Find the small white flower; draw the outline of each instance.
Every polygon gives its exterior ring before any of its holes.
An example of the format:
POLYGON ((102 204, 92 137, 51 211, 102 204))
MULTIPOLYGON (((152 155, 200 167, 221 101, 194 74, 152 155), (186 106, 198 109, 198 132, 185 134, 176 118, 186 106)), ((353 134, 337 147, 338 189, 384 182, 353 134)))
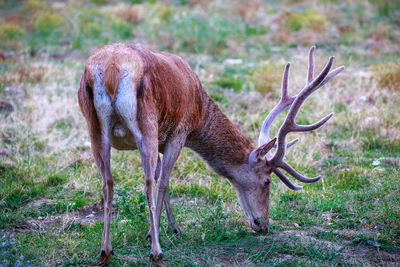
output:
POLYGON ((375 159, 372 163, 373 166, 378 166, 380 163, 379 159, 375 159))

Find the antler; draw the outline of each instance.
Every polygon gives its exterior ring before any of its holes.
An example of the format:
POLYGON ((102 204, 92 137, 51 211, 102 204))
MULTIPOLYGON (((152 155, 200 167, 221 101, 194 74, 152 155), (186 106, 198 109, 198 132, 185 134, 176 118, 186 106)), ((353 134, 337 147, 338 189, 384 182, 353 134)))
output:
POLYGON ((269 131, 272 123, 277 116, 284 111, 290 108, 286 118, 279 130, 278 135, 277 149, 273 157, 267 155, 270 165, 274 167, 274 173, 290 188, 294 190, 300 190, 302 187, 294 185, 278 168, 280 168, 286 171, 292 176, 298 180, 305 183, 310 183, 318 181, 321 177, 320 175, 313 178, 306 177, 300 174, 283 159, 285 154, 286 148, 289 147, 298 141, 298 139, 286 144, 286 135, 291 132, 306 131, 311 131, 320 127, 328 121, 333 116, 333 112, 314 124, 310 125, 298 125, 295 121, 296 116, 302 105, 311 94, 324 85, 344 69, 344 67, 342 66, 330 71, 335 57, 330 57, 327 64, 318 76, 314 80, 314 51, 316 47, 312 46, 309 52, 309 57, 307 81, 306 86, 301 90, 297 96, 293 97, 289 96, 287 92, 290 63, 287 64, 285 68, 282 80, 282 94, 280 102, 274 108, 267 117, 264 122, 259 137, 259 145, 264 144, 270 140, 269 135, 269 131))

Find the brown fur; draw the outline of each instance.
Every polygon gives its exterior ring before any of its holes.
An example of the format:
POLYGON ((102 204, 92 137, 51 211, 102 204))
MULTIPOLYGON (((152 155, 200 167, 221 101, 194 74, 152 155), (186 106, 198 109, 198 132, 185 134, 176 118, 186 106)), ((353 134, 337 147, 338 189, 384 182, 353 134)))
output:
MULTIPOLYGON (((137 92, 138 100, 138 121, 140 121, 148 116, 149 105, 152 105, 157 111, 159 139, 160 143, 165 143, 169 136, 174 134, 177 126, 182 123, 184 124, 186 129, 193 129, 197 128, 200 122, 203 109, 199 92, 202 88, 197 76, 186 62, 178 56, 157 51, 152 51, 141 47, 133 46, 129 47, 139 54, 143 62, 143 74, 139 88, 137 92)), ((145 131, 145 129, 140 130, 145 131)))
POLYGON ((135 84, 139 83, 141 78, 143 69, 141 60, 136 53, 134 53, 124 44, 116 43, 118 44, 107 45, 96 49, 88 59, 86 63, 87 79, 93 89, 93 81, 94 75, 100 71, 104 74, 104 84, 111 97, 116 92, 120 78, 121 72, 121 66, 125 65, 129 66, 135 70, 133 73, 132 80, 135 84), (111 71, 111 73, 107 72, 111 71))
POLYGON ((215 171, 224 176, 230 178, 229 170, 227 168, 234 165, 239 165, 245 163, 250 152, 254 148, 248 139, 243 135, 236 128, 222 112, 210 97, 209 97, 203 89, 203 102, 205 113, 199 127, 188 136, 186 145, 201 155, 210 165, 215 171))
POLYGON ((78 100, 80 108, 86 120, 88 127, 90 136, 92 140, 95 139, 100 138, 100 134, 101 130, 100 125, 96 112, 93 101, 93 93, 92 88, 89 84, 87 75, 87 71, 85 70, 80 82, 80 86, 78 92, 78 100))
POLYGON ((118 65, 114 60, 111 60, 106 63, 104 73, 104 82, 107 93, 109 94, 112 100, 115 100, 116 93, 118 86, 120 78, 121 71, 119 66, 118 65))
POLYGON ((163 136, 167 135, 166 140, 169 140, 168 136, 174 134, 177 126, 183 121, 188 135, 186 145, 201 155, 210 165, 217 172, 225 176, 230 176, 225 168, 226 164, 231 165, 243 164, 253 147, 248 139, 239 132, 208 95, 203 88, 197 76, 186 62, 178 56, 159 51, 155 52, 139 47, 131 46, 134 50, 139 52, 144 62, 143 79, 144 101, 138 96, 138 122, 150 116, 148 104, 152 103, 158 110, 158 120, 159 142, 164 143, 163 136))

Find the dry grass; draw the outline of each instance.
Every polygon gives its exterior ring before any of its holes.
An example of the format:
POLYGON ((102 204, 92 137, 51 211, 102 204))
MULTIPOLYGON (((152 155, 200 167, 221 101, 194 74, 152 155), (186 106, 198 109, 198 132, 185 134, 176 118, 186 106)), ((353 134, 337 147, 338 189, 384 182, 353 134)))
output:
POLYGON ((37 12, 37 11, 42 9, 45 4, 45 2, 41 0, 27 0, 25 3, 25 7, 27 8, 29 12, 33 13, 37 12))
POLYGON ((43 80, 46 69, 43 65, 36 63, 32 64, 27 64, 15 65, 11 67, 10 71, 2 74, 0 74, 0 83, 10 85, 17 85, 23 83, 39 83, 43 80))
POLYGON ((136 7, 132 6, 128 6, 126 7, 122 7, 115 13, 119 16, 123 18, 133 24, 137 24, 141 21, 142 17, 141 13, 140 15, 140 10, 136 7))
POLYGON ((275 92, 277 88, 279 88, 284 67, 284 63, 280 60, 269 62, 265 64, 267 65, 255 69, 254 71, 250 71, 248 75, 248 80, 253 86, 255 90, 264 94, 270 94, 275 92))
POLYGON ((373 71, 374 69, 374 74, 373 78, 377 81, 379 88, 384 89, 388 89, 394 91, 399 91, 400 89, 400 63, 398 62, 386 62, 388 63, 383 63, 372 66, 373 71))
POLYGON ((244 21, 248 23, 252 23, 258 19, 259 19, 260 12, 261 14, 266 8, 266 6, 262 0, 251 0, 244 2, 240 1, 236 1, 234 5, 234 7, 237 13, 242 19, 244 21))

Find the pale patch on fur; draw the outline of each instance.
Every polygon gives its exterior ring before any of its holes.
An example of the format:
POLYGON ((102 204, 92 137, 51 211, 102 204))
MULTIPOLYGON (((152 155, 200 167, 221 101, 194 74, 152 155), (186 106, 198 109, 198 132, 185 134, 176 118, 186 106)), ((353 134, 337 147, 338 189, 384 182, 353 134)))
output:
POLYGON ((110 132, 110 127, 111 121, 110 119, 113 112, 113 109, 110 97, 107 93, 104 85, 103 76, 103 71, 99 65, 95 72, 94 83, 94 103, 97 115, 100 121, 102 132, 103 137, 105 142, 109 142, 110 132))
POLYGON ((129 140, 123 141, 128 143, 141 141, 142 135, 139 129, 137 121, 137 108, 135 84, 132 78, 132 67, 125 65, 121 66, 122 70, 117 92, 116 98, 113 104, 111 98, 108 94, 104 85, 103 67, 98 64, 94 77, 94 104, 100 121, 103 139, 103 141, 107 143, 111 141, 115 145, 111 135, 111 130, 113 135, 121 140, 128 138, 129 140), (111 118, 117 114, 122 120, 122 121, 115 123, 115 121, 111 118), (128 130, 133 136, 133 140, 126 135, 128 130))
POLYGON ((135 138, 137 143, 142 140, 142 135, 139 129, 137 121, 137 106, 135 85, 132 78, 131 71, 124 66, 122 72, 117 92, 115 103, 115 109, 118 114, 124 121, 126 126, 131 132, 135 138))
POLYGON ((113 128, 113 135, 117 137, 121 138, 125 137, 126 133, 126 131, 125 127, 121 124, 117 123, 113 128))

